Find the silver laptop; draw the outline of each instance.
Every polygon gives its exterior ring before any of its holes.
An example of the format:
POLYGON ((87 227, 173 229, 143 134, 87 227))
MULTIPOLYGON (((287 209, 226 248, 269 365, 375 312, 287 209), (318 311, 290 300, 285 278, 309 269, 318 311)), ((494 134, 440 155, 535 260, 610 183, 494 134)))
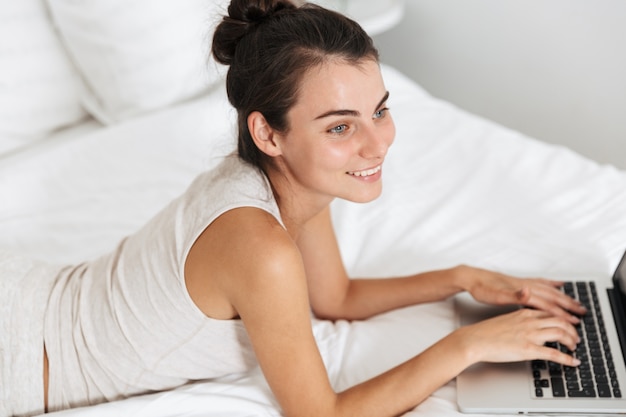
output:
MULTIPOLYGON (((504 364, 483 363, 472 366, 457 377, 457 400, 460 410, 465 413, 552 414, 626 414, 626 368, 625 364, 626 332, 626 253, 614 272, 611 289, 594 282, 575 281, 567 283, 562 290, 584 303, 589 312, 581 321, 578 330, 582 340, 574 353, 583 363, 577 368, 564 367, 558 364, 544 361, 533 361, 504 364)), ((476 303, 467 293, 456 297, 455 303, 460 325, 466 325, 519 307, 497 307, 476 303)), ((554 348, 562 348, 553 343, 554 348)))

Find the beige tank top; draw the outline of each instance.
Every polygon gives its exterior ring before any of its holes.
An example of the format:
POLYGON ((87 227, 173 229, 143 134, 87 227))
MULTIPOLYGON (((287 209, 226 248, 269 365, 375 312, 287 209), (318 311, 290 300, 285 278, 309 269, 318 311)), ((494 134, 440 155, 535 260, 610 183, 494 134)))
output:
POLYGON ((113 252, 94 261, 62 269, 51 292, 45 322, 45 342, 49 360, 49 410, 54 411, 124 398, 136 394, 170 389, 194 380, 212 378, 247 370, 257 364, 241 320, 217 320, 206 317, 192 301, 186 289, 183 272, 186 258, 192 245, 205 228, 219 216, 230 209, 247 206, 260 208, 270 213, 282 224, 278 208, 265 175, 235 156, 226 158, 216 169, 200 175, 182 196, 173 201, 135 234, 123 240, 113 252))

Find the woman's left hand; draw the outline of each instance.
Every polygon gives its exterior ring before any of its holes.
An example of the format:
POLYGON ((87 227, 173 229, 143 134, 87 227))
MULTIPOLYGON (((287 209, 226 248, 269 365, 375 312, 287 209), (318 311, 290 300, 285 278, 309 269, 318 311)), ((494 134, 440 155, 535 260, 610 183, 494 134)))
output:
POLYGON ((577 301, 566 295, 559 289, 564 283, 560 281, 556 281, 538 278, 518 278, 495 272, 471 267, 464 267, 462 272, 467 280, 466 290, 471 294, 474 299, 480 302, 497 305, 514 304, 522 305, 547 312, 557 317, 561 317, 573 324, 580 322, 578 316, 586 313, 586 309, 577 301))

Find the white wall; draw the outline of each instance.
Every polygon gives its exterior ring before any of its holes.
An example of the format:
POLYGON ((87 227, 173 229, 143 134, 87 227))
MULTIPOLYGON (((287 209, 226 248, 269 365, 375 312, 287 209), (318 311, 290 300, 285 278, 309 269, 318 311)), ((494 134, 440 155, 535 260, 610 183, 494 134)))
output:
POLYGON ((461 107, 542 140, 565 145, 602 163, 610 163, 626 170, 626 0, 407 0, 404 18, 399 25, 375 38, 383 60, 404 72, 434 95, 457 104, 461 107))

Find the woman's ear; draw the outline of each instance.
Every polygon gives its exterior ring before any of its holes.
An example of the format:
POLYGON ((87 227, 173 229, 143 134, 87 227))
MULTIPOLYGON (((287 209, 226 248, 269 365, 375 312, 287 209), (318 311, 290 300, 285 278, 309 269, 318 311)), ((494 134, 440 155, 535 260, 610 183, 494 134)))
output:
POLYGON ((260 150, 269 156, 274 157, 282 154, 278 141, 276 141, 278 133, 267 123, 267 122, 263 114, 257 111, 254 111, 248 116, 247 121, 249 131, 254 142, 260 150))

